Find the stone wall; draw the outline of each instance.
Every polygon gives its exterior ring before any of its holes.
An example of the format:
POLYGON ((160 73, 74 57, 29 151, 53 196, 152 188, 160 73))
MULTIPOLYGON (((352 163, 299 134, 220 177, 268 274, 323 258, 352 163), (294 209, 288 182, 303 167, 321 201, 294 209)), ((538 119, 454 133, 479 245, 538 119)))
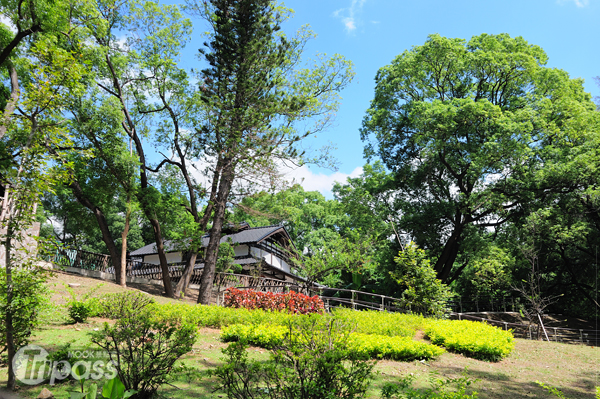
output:
MULTIPOLYGON (((39 236, 40 230, 40 223, 35 221, 30 228, 26 230, 21 232, 22 239, 18 241, 15 245, 16 253, 17 257, 25 258, 26 257, 35 256, 37 252, 37 242, 36 238, 39 236)), ((4 245, 0 245, 0 266, 5 268, 5 262, 6 258, 4 245)), ((0 229, 0 236, 4 236, 6 233, 6 229, 0 229)))

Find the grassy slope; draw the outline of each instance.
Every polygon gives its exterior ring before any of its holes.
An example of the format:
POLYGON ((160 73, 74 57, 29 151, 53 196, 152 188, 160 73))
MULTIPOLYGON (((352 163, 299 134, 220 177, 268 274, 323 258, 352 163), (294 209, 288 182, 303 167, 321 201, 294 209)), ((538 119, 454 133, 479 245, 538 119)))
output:
MULTIPOLYGON (((600 349, 591 347, 532 341, 517 339, 515 349, 509 357, 498 363, 484 362, 449 353, 443 354, 438 360, 426 363, 382 361, 377 364, 378 374, 373 383, 368 397, 377 398, 382 383, 396 380, 398 376, 413 372, 417 377, 417 385, 425 387, 432 371, 443 377, 459 377, 466 367, 471 377, 481 379, 474 385, 481 398, 544 398, 550 396, 535 384, 536 380, 560 387, 568 398, 594 398, 593 387, 600 384, 600 349)), ((34 343, 49 348, 76 339, 74 346, 83 346, 87 341, 87 332, 100 326, 105 320, 95 319, 86 324, 66 325, 64 308, 46 315, 48 324, 35 334, 34 343)), ((183 362, 200 370, 206 370, 220 363, 220 349, 225 346, 218 341, 219 331, 212 329, 202 329, 200 338, 194 347, 194 351, 184 357, 183 362)), ((165 386, 160 392, 163 398, 218 398, 224 395, 212 392, 216 382, 207 378, 190 380, 183 376, 173 383, 176 387, 165 386)), ((97 280, 59 274, 53 281, 55 293, 52 300, 57 305, 64 303, 66 292, 62 287, 63 282, 72 282, 82 284, 76 291, 82 292, 98 284, 97 280)), ((49 388, 57 398, 68 398, 67 390, 76 388, 66 383, 49 388)), ((24 398, 36 398, 43 387, 21 387, 20 396, 24 398)), ((106 283, 100 288, 99 293, 118 291, 122 289, 114 284, 106 283)), ((257 359, 266 359, 269 353, 262 349, 255 348, 250 351, 257 359)), ((0 369, 0 383, 4 384, 6 380, 6 369, 0 369)), ((159 302, 171 301, 165 298, 156 297, 159 302)))

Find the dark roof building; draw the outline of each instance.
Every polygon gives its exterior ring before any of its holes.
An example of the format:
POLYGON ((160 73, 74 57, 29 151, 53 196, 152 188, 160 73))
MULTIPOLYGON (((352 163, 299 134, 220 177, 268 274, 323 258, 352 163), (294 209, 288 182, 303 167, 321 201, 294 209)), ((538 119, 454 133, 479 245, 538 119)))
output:
MULTIPOLYGON (((291 258, 296 256, 295 247, 285 227, 281 225, 264 226, 251 228, 246 222, 239 225, 229 225, 224 228, 225 235, 221 238, 220 243, 229 243, 233 246, 235 254, 234 262, 242 267, 243 272, 248 273, 252 271, 258 271, 262 276, 286 280, 295 280, 299 278, 292 273, 292 263, 291 258)), ((144 263, 159 264, 158 255, 155 242, 129 253, 132 258, 137 258, 144 263)), ((164 244, 167 260, 170 264, 175 263, 180 263, 185 260, 185 251, 181 249, 183 245, 177 242, 166 240, 164 244)), ((201 269, 205 266, 200 254, 195 269, 201 269)), ((202 239, 202 246, 206 247, 211 237, 207 234, 202 239)))

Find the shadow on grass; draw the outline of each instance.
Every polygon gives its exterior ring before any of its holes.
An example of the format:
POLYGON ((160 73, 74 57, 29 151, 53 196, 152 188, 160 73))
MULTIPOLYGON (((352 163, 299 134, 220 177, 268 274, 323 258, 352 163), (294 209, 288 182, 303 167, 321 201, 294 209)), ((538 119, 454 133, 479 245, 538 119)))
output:
MULTIPOLYGON (((534 381, 527 382, 517 381, 504 373, 498 372, 490 372, 479 370, 468 370, 467 375, 472 379, 480 380, 475 384, 473 389, 480 393, 478 397, 482 399, 491 398, 512 398, 516 399, 525 398, 550 398, 555 397, 546 390, 540 386, 534 381), (489 386, 494 385, 494 390, 489 386)), ((564 393, 566 398, 573 399, 594 398, 594 384, 593 380, 589 378, 594 373, 590 372, 588 376, 580 379, 574 383, 572 387, 555 387, 564 393), (580 390, 574 388, 574 387, 582 388, 580 390)), ((437 368, 440 375, 447 376, 457 376, 464 372, 462 368, 451 366, 442 366, 437 368)), ((554 386, 551 380, 547 381, 539 381, 549 386, 554 386)))

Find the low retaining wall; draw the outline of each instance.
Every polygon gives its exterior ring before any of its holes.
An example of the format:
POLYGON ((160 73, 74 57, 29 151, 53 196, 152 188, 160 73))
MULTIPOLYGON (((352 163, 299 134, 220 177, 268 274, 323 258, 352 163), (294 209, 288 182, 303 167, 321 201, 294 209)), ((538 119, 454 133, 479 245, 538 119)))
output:
MULTIPOLYGON (((60 266, 54 265, 54 269, 81 275, 87 277, 96 278, 98 279, 115 281, 114 274, 103 272, 65 266, 60 266)), ((142 278, 133 276, 127 276, 126 279, 126 283, 143 284, 147 284, 160 286, 164 286, 162 280, 158 280, 142 278)), ((191 284, 187 287, 195 290, 199 290, 199 285, 195 284, 191 284)))

